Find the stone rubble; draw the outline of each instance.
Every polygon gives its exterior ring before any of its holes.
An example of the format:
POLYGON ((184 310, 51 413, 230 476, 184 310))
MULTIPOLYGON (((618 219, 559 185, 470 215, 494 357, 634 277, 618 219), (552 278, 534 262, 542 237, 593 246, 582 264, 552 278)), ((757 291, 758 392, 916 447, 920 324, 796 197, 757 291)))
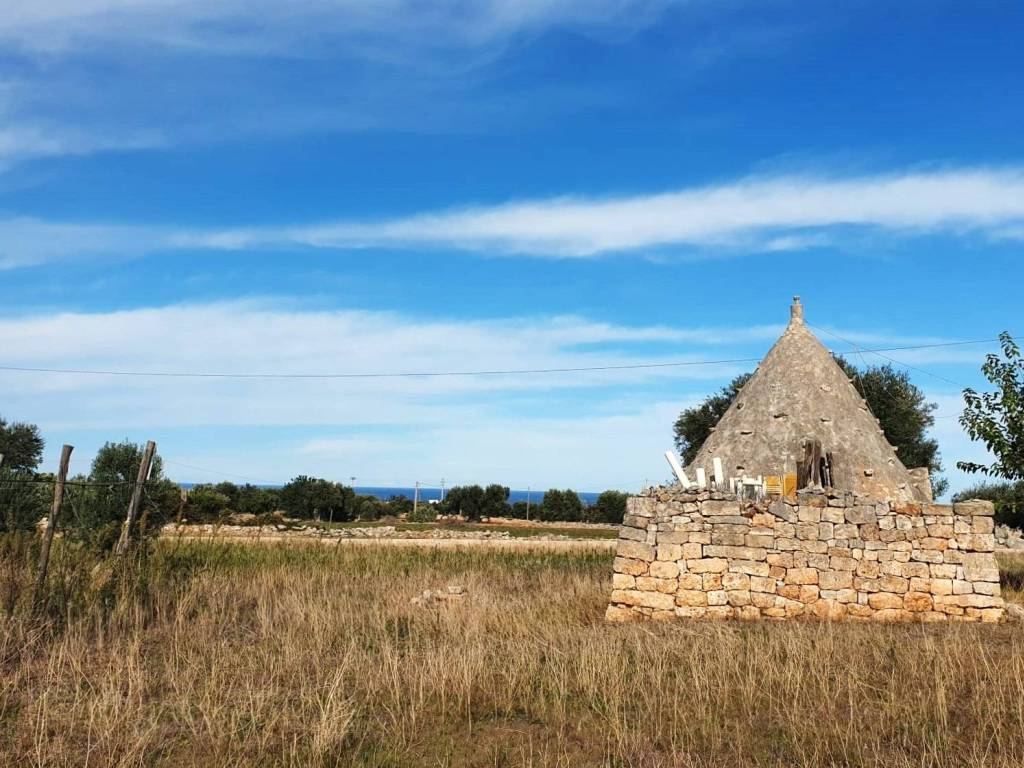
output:
POLYGON ((423 591, 420 595, 414 597, 410 600, 410 604, 427 606, 431 605, 448 604, 462 601, 468 594, 463 586, 459 585, 448 585, 444 590, 434 590, 428 589, 423 591))
POLYGON ((1000 524, 995 527, 996 549, 1024 550, 1024 532, 1016 528, 1000 524))
POLYGON ((1004 612, 994 551, 996 542, 992 503, 974 500, 950 505, 907 502, 881 502, 849 492, 799 491, 794 499, 776 498, 754 503, 721 492, 685 491, 680 487, 659 487, 629 499, 615 557, 611 599, 605 617, 610 620, 697 618, 780 619, 802 616, 823 619, 868 619, 888 621, 1001 621, 1004 612))

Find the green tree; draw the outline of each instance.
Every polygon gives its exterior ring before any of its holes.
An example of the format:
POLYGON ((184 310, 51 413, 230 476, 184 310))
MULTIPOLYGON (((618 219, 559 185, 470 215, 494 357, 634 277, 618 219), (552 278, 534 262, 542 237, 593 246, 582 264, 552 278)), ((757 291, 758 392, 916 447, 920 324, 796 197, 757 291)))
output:
POLYGON ((4 457, 0 467, 0 532, 15 530, 30 530, 47 513, 52 494, 52 486, 44 482, 45 478, 36 475, 36 470, 42 458, 44 442, 36 425, 25 423, 9 423, 0 416, 0 452, 4 457))
POLYGON ((510 488, 499 484, 491 484, 486 487, 484 491, 484 496, 482 514, 487 517, 504 517, 508 516, 511 510, 508 500, 510 493, 510 488))
POLYGON ((745 373, 736 377, 726 386, 697 405, 681 412, 674 425, 675 444, 682 458, 683 466, 691 463, 710 432, 727 410, 741 389, 753 374, 745 373))
POLYGON ((957 466, 964 471, 998 477, 1013 481, 1024 480, 1024 361, 1019 348, 1008 332, 1000 334, 1002 356, 990 353, 982 367, 982 372, 994 387, 993 391, 979 393, 969 388, 963 391, 965 407, 959 421, 972 440, 983 442, 988 451, 995 457, 995 461, 988 465, 972 462, 958 462, 957 466))
POLYGON ((3 456, 3 462, 0 467, 21 472, 31 472, 36 470, 41 461, 44 447, 44 442, 36 425, 22 422, 9 423, 0 416, 0 452, 3 456))
POLYGON ((485 501, 485 491, 481 486, 477 485, 469 486, 455 486, 447 492, 444 504, 445 511, 451 514, 462 515, 467 521, 478 521, 484 513, 485 501))
MULTIPOLYGON (((901 460, 907 468, 928 467, 935 496, 941 496, 948 487, 948 481, 939 474, 942 470, 937 441, 928 437, 927 430, 934 425, 935 404, 927 402, 923 392, 911 382, 907 373, 895 370, 891 365, 873 366, 860 370, 837 355, 836 361, 864 397, 871 411, 879 420, 887 439, 896 449, 901 460)), ((696 406, 683 411, 674 424, 675 443, 682 457, 684 465, 691 463, 713 427, 724 414, 752 374, 744 374, 735 378, 731 383, 696 406)))
MULTIPOLYGON (((102 549, 110 549, 117 540, 138 475, 144 447, 126 440, 119 443, 106 443, 96 454, 87 478, 82 478, 85 484, 70 486, 65 499, 69 513, 65 517, 64 533, 71 539, 83 541, 102 549)), ((148 480, 144 482, 141 509, 137 525, 137 534, 143 537, 155 536, 164 523, 172 519, 179 507, 180 493, 178 486, 163 476, 163 465, 159 455, 154 455, 148 480)))
POLYGON ((353 520, 357 512, 355 495, 351 488, 323 479, 300 475, 293 479, 281 489, 279 499, 281 508, 289 515, 297 518, 336 521, 353 520))
POLYGON ((626 511, 627 494, 614 490, 607 490, 599 495, 594 505, 589 511, 588 517, 591 521, 604 523, 621 524, 626 511))
POLYGON ((202 520, 218 519, 225 515, 230 509, 230 497, 216 489, 220 486, 204 484, 195 486, 188 491, 186 509, 189 519, 202 520))
POLYGON ((279 490, 271 488, 263 488, 255 485, 245 484, 239 488, 235 508, 239 513, 259 515, 267 514, 276 510, 278 506, 279 490))
POLYGON ((561 490, 557 489, 550 489, 545 494, 538 511, 537 519, 545 521, 582 521, 584 516, 584 505, 576 492, 570 489, 561 490))

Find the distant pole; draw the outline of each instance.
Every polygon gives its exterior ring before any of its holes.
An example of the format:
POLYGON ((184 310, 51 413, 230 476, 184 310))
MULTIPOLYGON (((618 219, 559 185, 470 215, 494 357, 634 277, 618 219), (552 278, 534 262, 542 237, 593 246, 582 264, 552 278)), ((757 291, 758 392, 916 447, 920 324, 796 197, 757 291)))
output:
POLYGON ((355 482, 356 484, 356 476, 350 476, 350 481, 353 491, 355 491, 356 487, 355 482))
MULTIPOLYGON (((445 478, 441 478, 440 482, 441 488, 441 497, 440 501, 443 502, 445 494, 445 478)), ((0 455, 0 460, 2 460, 2 455, 0 455)))
POLYGON ((119 540, 114 553, 120 556, 127 552, 133 529, 141 503, 144 485, 150 474, 152 461, 156 447, 155 441, 147 441, 140 464, 139 470, 119 540))
POLYGON ((417 511, 418 507, 419 493, 419 481, 416 481, 414 487, 414 504, 413 515, 415 518, 417 511))
POLYGON ((69 462, 73 446, 65 444, 62 449, 57 477, 55 481, 53 501, 47 522, 39 558, 37 579, 35 587, 34 602, 38 604, 45 586, 52 541, 60 513, 64 495, 69 462))
POLYGON ((530 512, 531 494, 532 488, 528 486, 527 504, 526 511, 526 520, 529 521, 530 517, 530 512))

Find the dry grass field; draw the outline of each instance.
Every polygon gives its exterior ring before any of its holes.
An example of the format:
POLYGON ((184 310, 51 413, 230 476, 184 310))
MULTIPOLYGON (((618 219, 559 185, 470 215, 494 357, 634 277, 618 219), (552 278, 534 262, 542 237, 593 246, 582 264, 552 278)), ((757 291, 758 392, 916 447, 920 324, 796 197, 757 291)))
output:
MULTIPOLYGON (((32 570, 11 550, 0 578, 4 612, 0 628, 0 764, 15 766, 1018 766, 1024 764, 1024 633, 1016 625, 947 627, 801 623, 695 623, 606 625, 602 620, 611 572, 609 553, 322 547, 162 542, 145 562, 116 573, 86 570, 66 552, 57 553, 47 618, 30 618, 21 586, 32 570), (467 597, 441 605, 413 605, 410 597, 451 583, 466 587, 467 597)), ((1024 560, 1004 563, 1020 589, 1024 560)))

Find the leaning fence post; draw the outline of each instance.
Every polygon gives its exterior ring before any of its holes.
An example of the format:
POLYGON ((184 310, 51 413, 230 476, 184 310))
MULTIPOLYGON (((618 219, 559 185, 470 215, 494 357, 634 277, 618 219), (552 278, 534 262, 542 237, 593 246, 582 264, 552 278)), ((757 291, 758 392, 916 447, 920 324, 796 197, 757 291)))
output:
POLYGON ((141 503, 144 485, 149 476, 150 468, 156 445, 154 441, 147 441, 141 460, 138 474, 129 505, 126 517, 115 552, 119 556, 127 552, 135 523, 141 503))
POLYGON ((70 457, 73 450, 73 446, 65 444, 62 449, 58 471, 55 482, 53 500, 42 542, 38 564, 38 570, 35 588, 34 600, 37 604, 42 595, 46 580, 51 546, 62 505, 70 457))

